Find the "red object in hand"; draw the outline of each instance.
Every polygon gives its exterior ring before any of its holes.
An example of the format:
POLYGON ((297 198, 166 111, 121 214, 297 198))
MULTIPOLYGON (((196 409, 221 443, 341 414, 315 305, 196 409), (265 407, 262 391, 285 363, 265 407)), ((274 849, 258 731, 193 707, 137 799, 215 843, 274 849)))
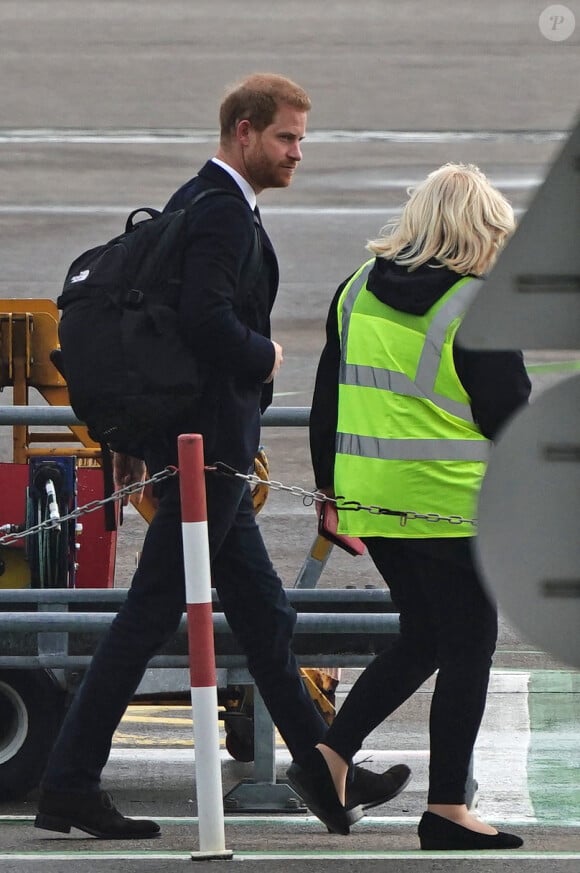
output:
POLYGON ((353 556, 358 556, 364 554, 366 547, 360 538, 337 533, 338 521, 338 515, 336 506, 333 502, 327 501, 322 501, 319 506, 319 520, 318 531, 320 535, 353 556))

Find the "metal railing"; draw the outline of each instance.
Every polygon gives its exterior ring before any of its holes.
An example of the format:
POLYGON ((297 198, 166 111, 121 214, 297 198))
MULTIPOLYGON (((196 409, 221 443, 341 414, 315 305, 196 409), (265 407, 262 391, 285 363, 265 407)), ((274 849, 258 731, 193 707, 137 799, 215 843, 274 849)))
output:
MULTIPOLYGON (((9 425, 50 425, 61 426, 80 425, 84 423, 76 417, 71 407, 45 406, 0 406, 0 426, 9 425)), ((262 426, 307 426, 310 413, 310 407, 271 407, 262 415, 262 426)))
MULTIPOLYGON (((127 593, 126 589, 2 589, 0 593, 0 669, 85 669, 91 661, 90 651, 97 638, 106 632, 127 593)), ((306 590, 288 589, 287 594, 298 615, 294 636, 294 649, 300 662, 325 666, 363 666, 398 633, 398 619, 387 591, 377 590, 306 590)), ((247 661, 234 639, 214 591, 214 609, 213 620, 218 668, 244 668, 247 661)), ((152 659, 150 667, 188 668, 187 623, 184 615, 172 641, 163 652, 152 659)))
MULTIPOLYGON (((124 589, 0 589, 0 669, 28 670, 41 669, 65 670, 69 676, 82 672, 88 667, 97 639, 106 632, 128 592, 124 589)), ((390 597, 385 590, 348 590, 288 589, 289 599, 299 613, 292 643, 300 665, 363 667, 398 634, 398 614, 394 613, 390 597), (323 612, 310 610, 328 608, 323 612)), ((224 799, 226 809, 232 811, 250 811, 258 807, 263 811, 278 812, 298 809, 297 800, 286 784, 277 782, 274 724, 256 688, 253 709, 254 746, 253 780, 242 780, 224 799)), ((214 609, 213 618, 217 669, 226 671, 226 685, 246 685, 252 683, 245 658, 230 630, 214 591, 214 609)), ((149 668, 187 668, 189 664, 187 648, 187 623, 184 617, 168 648, 150 661, 149 668)))

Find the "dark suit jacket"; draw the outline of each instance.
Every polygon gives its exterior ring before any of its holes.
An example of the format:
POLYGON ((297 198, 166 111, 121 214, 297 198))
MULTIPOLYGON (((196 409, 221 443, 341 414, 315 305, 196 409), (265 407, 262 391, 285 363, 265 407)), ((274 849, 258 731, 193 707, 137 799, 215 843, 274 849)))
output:
POLYGON ((222 188, 236 196, 210 195, 195 205, 190 223, 179 309, 183 332, 202 368, 207 379, 198 417, 189 423, 192 432, 202 432, 208 462, 221 460, 246 471, 252 462, 259 443, 260 413, 272 399, 272 386, 263 384, 273 368, 275 356, 270 338, 270 314, 277 291, 279 274, 275 253, 267 235, 261 227, 262 264, 257 281, 245 288, 243 269, 254 243, 254 217, 237 183, 220 167, 209 160, 195 177, 183 185, 169 200, 165 210, 185 208, 197 193, 210 188, 222 188))

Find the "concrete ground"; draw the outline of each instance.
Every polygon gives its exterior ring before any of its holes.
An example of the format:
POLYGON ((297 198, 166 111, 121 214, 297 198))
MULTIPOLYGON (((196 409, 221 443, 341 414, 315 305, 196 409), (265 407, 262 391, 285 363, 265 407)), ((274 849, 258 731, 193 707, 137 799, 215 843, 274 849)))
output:
MULTIPOLYGON (((225 85, 259 69, 288 74, 309 89, 313 104, 303 162, 289 191, 267 191, 260 199, 263 220, 278 250, 282 281, 273 321, 274 337, 285 346, 285 363, 276 384, 276 405, 309 406, 328 304, 338 283, 365 258, 364 244, 406 199, 405 188, 445 161, 473 162, 481 166, 521 212, 527 207, 578 112, 580 2, 567 2, 565 16, 576 15, 576 31, 561 41, 544 36, 538 22, 548 3, 534 0, 471 0, 323 2, 299 0, 289 5, 263 1, 107 0, 80 4, 71 0, 0 0, 0 298, 57 298, 67 266, 80 250, 118 233, 127 213, 137 205, 159 206, 216 148, 217 107, 225 85)), ((346 839, 329 836, 315 819, 304 815, 227 816, 226 843, 246 870, 331 871, 509 871, 577 873, 580 865, 579 673, 527 639, 504 617, 485 719, 476 749, 475 772, 480 785, 479 810, 486 819, 524 836, 525 848, 514 853, 435 856, 417 851, 416 823, 424 807, 427 778, 429 684, 368 739, 364 753, 377 770, 403 759, 411 765, 415 777, 403 795, 363 820, 346 839)), ((117 735, 105 782, 125 813, 158 818, 163 837, 145 844, 99 842, 78 834, 63 838, 31 828, 35 799, 0 806, 0 862, 5 873, 83 871, 182 870, 198 845, 193 759, 188 711, 131 709, 117 735)), ((260 519, 274 562, 287 585, 293 584, 314 534, 313 515, 296 497, 273 492, 260 519)), ((268 428, 263 431, 273 479, 312 488, 305 430, 268 428)), ((368 558, 351 559, 334 551, 319 583, 322 587, 381 584, 368 558)), ((580 353, 526 352, 536 393, 567 375, 580 353)), ((138 515, 128 513, 119 548, 116 585, 127 585, 145 528, 138 515)), ((223 751, 224 791, 251 775, 251 766, 233 762, 223 751)), ((11 460, 10 432, 0 432, 0 460, 11 460)), ((277 749, 278 775, 282 778, 288 761, 284 748, 277 749)), ((344 695, 357 673, 347 670, 340 690, 344 695)), ((232 869, 223 861, 211 861, 211 870, 232 869)), ((0 403, 11 403, 11 391, 4 390, 0 403)))
MULTIPOLYGON (((577 728, 580 684, 578 674, 563 670, 494 669, 486 714, 476 749, 475 775, 479 782, 478 812, 497 827, 523 835, 525 847, 517 852, 489 853, 420 853, 415 829, 424 806, 427 782, 428 746, 426 726, 431 684, 427 685, 392 718, 369 737, 358 759, 378 771, 397 762, 407 762, 413 771, 413 779, 404 793, 387 805, 372 811, 344 838, 327 834, 318 820, 304 813, 290 814, 226 815, 226 846, 247 870, 264 869, 264 862, 282 864, 282 869, 349 870, 497 870, 501 869, 577 871, 579 845, 577 728)), ((33 829, 34 795, 25 802, 0 807, 1 860, 11 870, 29 870, 41 859, 46 870, 85 869, 111 870, 124 869, 178 870, 200 849, 189 707, 133 707, 129 710, 116 735, 113 753, 105 772, 105 784, 125 813, 156 818, 162 826, 161 838, 152 842, 115 844, 97 841, 74 831, 70 837, 33 829)), ((251 776, 251 766, 232 761, 222 748, 222 772, 225 792, 251 776)), ((289 760, 286 750, 277 744, 277 777, 282 780, 289 760)), ((341 696, 347 691, 352 671, 347 672, 341 696)), ((211 861, 211 869, 221 869, 220 862, 211 861)))

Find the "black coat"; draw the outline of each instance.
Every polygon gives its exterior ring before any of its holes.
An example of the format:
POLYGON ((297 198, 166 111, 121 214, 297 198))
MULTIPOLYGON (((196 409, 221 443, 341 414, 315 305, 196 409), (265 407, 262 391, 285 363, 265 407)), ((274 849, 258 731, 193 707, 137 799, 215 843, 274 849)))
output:
MULTIPOLYGON (((493 440, 509 418, 521 405, 527 402, 531 388, 520 351, 497 351, 467 350, 454 342, 454 362, 458 377, 469 397, 473 416, 485 436, 493 440)), ((318 368, 310 420, 310 445, 316 485, 319 489, 332 487, 334 476, 335 442, 338 410, 338 376, 340 360, 340 347, 337 319, 337 304, 348 278, 338 288, 331 304, 326 325, 326 344, 321 356, 318 368)), ((367 287, 379 300, 396 309, 421 316, 461 278, 448 268, 423 265, 412 272, 385 259, 377 258, 369 275, 367 287)))
POLYGON ((167 211, 183 208, 201 191, 211 188, 222 188, 237 196, 209 195, 196 205, 189 226, 189 238, 184 263, 183 283, 178 306, 183 332, 202 368, 206 382, 198 416, 188 422, 188 430, 203 434, 207 462, 221 460, 246 471, 252 462, 259 443, 260 415, 272 399, 272 385, 263 383, 273 369, 275 354, 270 338, 270 314, 278 288, 278 265, 272 244, 261 226, 262 265, 256 282, 244 283, 243 268, 252 249, 254 236, 254 216, 240 189, 230 175, 215 163, 208 161, 195 177, 183 185, 171 198, 166 207, 167 211))

